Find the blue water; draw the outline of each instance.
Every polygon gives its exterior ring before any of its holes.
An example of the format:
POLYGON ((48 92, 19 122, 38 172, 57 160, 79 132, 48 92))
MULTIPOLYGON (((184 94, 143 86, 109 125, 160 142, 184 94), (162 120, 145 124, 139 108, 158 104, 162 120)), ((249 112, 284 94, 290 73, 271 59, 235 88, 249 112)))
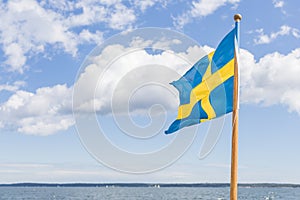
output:
MULTIPOLYGON (((205 188, 197 187, 199 188, 183 187, 160 188, 134 187, 117 187, 113 188, 95 187, 0 187, 0 200, 27 200, 36 199, 41 200, 45 199, 74 200, 88 199, 107 200, 222 200, 229 199, 229 187, 217 188, 205 188)), ((239 199, 244 200, 300 200, 300 188, 271 188, 266 187, 252 188, 247 188, 243 187, 239 189, 239 199)))

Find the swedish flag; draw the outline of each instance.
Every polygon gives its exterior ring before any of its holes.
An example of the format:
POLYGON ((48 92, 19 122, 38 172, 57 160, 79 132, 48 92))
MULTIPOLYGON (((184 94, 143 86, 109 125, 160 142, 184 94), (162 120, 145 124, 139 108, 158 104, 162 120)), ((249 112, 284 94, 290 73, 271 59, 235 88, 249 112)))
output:
POLYGON ((180 104, 178 110, 178 114, 177 119, 173 122, 165 133, 168 134, 172 133, 182 128, 203 122, 223 115, 233 111, 233 96, 234 74, 234 62, 237 45, 237 26, 232 31, 227 34, 215 50, 202 58, 178 80, 171 83, 179 92, 180 104))

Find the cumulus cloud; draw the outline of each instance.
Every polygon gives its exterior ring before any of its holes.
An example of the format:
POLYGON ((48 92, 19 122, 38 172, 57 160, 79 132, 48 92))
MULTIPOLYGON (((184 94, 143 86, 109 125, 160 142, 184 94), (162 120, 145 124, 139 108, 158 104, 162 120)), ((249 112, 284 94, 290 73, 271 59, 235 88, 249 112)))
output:
POLYGON ((190 9, 181 15, 178 16, 174 18, 174 22, 173 22, 176 27, 180 29, 186 24, 192 21, 193 18, 205 17, 213 13, 219 8, 227 4, 231 4, 235 7, 237 6, 240 1, 241 0, 200 0, 196 1, 193 1, 190 9))
POLYGON ((255 37, 254 39, 254 43, 257 44, 266 44, 270 43, 276 39, 280 36, 286 36, 291 35, 296 38, 300 38, 300 32, 298 29, 294 28, 291 27, 286 25, 282 25, 280 28, 280 30, 276 32, 273 32, 269 35, 265 34, 263 29, 258 29, 254 32, 256 32, 259 34, 256 39, 255 37))
MULTIPOLYGON (((4 102, 0 103, 0 127, 6 129, 12 129, 21 133, 36 135, 49 135, 67 129, 74 124, 72 113, 72 91, 75 86, 78 95, 73 99, 74 109, 79 112, 92 113, 95 111, 101 114, 108 114, 112 112, 111 105, 114 99, 118 100, 115 108, 116 114, 121 114, 127 111, 128 107, 130 113, 137 114, 148 112, 149 108, 156 104, 162 105, 165 109, 174 111, 177 109, 178 101, 176 89, 168 83, 177 79, 190 67, 192 63, 199 59, 205 53, 201 47, 195 46, 188 48, 186 52, 175 53, 170 50, 159 52, 152 52, 147 49, 139 48, 141 45, 147 47, 150 45, 159 48, 170 49, 169 46, 174 45, 181 45, 181 41, 174 39, 168 41, 165 37, 160 41, 148 41, 141 38, 134 38, 129 46, 125 47, 119 44, 109 45, 98 54, 90 58, 89 64, 80 75, 74 86, 69 87, 65 85, 55 85, 51 87, 42 87, 33 92, 23 90, 24 82, 17 82, 1 85, 1 90, 11 91, 13 94, 4 102)), ((86 32, 83 38, 88 39, 89 32, 86 32)))
POLYGON ((271 53, 264 56, 257 61, 255 61, 253 54, 245 50, 241 51, 240 61, 241 65, 241 99, 242 103, 249 103, 263 105, 265 106, 280 105, 286 106, 290 112, 296 112, 300 115, 300 105, 299 101, 300 91, 299 86, 300 82, 299 78, 300 68, 300 49, 298 48, 285 55, 277 52, 271 53))
MULTIPOLYGON (((78 99, 78 108, 88 111, 95 110, 101 113, 108 113, 112 112, 111 107, 112 99, 117 98, 120 105, 118 111, 123 112, 128 108, 124 105, 129 104, 126 92, 131 92, 134 84, 138 85, 144 80, 153 79, 151 80, 166 79, 166 88, 160 88, 155 86, 141 89, 140 93, 133 97, 134 109, 147 111, 152 104, 160 104, 169 110, 175 111, 178 103, 177 98, 163 89, 177 93, 172 87, 168 87, 167 83, 177 79, 181 75, 191 66, 180 59, 184 57, 194 62, 203 55, 203 48, 207 53, 213 49, 209 47, 190 47, 187 51, 171 55, 166 52, 159 54, 152 55, 144 51, 138 51, 120 58, 111 65, 106 71, 103 78, 100 81, 98 74, 102 74, 103 70, 100 66, 105 66, 105 62, 109 63, 109 57, 113 52, 119 55, 130 50, 121 46, 110 46, 101 53, 96 59, 95 63, 87 67, 77 82, 81 94, 81 99, 78 99), (172 74, 168 72, 160 74, 156 74, 153 65, 166 66, 178 74, 172 74), (137 69, 146 63, 151 64, 152 68, 144 68, 139 71, 137 69), (98 85, 97 89, 93 88, 85 89, 89 85, 98 85), (167 61, 172 60, 172 65, 167 61), (95 101, 90 100, 95 96, 95 101), (171 95, 168 98, 164 95, 171 95)), ((267 106, 280 105, 287 107, 288 111, 300 113, 300 105, 298 99, 300 92, 299 87, 300 82, 298 76, 300 72, 300 49, 296 49, 285 55, 277 52, 271 53, 264 56, 257 61, 252 53, 246 50, 242 49, 240 54, 241 78, 241 103, 246 104, 255 104, 267 106)))
MULTIPOLYGON (((159 53, 148 52, 147 49, 137 49, 133 46, 142 42, 142 38, 135 38, 132 43, 132 47, 125 47, 121 45, 112 45, 108 46, 98 55, 91 59, 90 63, 79 76, 74 88, 75 92, 73 104, 75 110, 83 112, 90 112, 95 111, 103 114, 110 113, 114 107, 114 114, 127 112, 130 106, 130 112, 147 112, 150 107, 156 104, 162 105, 166 110, 175 110, 178 104, 176 96, 176 90, 169 83, 179 78, 191 65, 191 63, 196 61, 200 56, 204 55, 203 49, 199 47, 191 47, 185 52, 176 53, 171 51, 163 51, 159 53), (116 100, 117 104, 112 106, 116 100)), ((151 45, 162 47, 168 44, 178 43, 178 40, 172 41, 155 42, 151 45)), ((146 47, 151 41, 145 41, 146 47)))
POLYGON ((97 1, 93 0, 87 1, 61 1, 45 0, 41 1, 31 0, 11 0, 13 1, 2 2, 0 6, 0 16, 1 20, 0 35, 0 42, 3 51, 6 58, 5 63, 8 71, 23 73, 28 59, 33 56, 46 52, 49 45, 54 49, 61 49, 72 56, 76 56, 78 50, 78 46, 82 44, 102 41, 103 34, 100 30, 92 31, 88 29, 95 24, 101 24, 112 29, 121 30, 131 28, 136 19, 136 15, 134 10, 128 7, 120 1, 97 1), (73 28, 81 28, 85 25, 85 28, 78 32, 73 28))
POLYGON ((139 1, 133 0, 126 3, 120 0, 103 0, 75 1, 61 0, 63 1, 47 0, 38 1, 36 0, 13 0, 2 2, 0 6, 0 16, 1 20, 0 35, 0 43, 6 59, 4 62, 8 71, 23 73, 26 68, 26 64, 28 59, 39 54, 49 54, 49 46, 53 50, 59 49, 75 57, 78 50, 78 46, 87 43, 98 43, 103 41, 103 32, 98 30, 92 31, 94 25, 96 25, 115 30, 132 30, 137 19, 137 12, 144 11, 149 8, 156 5, 165 6, 170 0, 155 0, 139 1))
POLYGON ((0 43, 2 44, 4 52, 7 58, 5 63, 10 66, 9 71, 18 71, 22 73, 29 53, 36 54, 44 51, 47 44, 59 44, 67 52, 75 55, 77 50, 76 48, 75 35, 64 26, 62 22, 62 17, 58 14, 51 10, 45 9, 39 5, 36 1, 31 0, 27 1, 18 1, 8 1, 7 3, 3 3, 0 8, 0 15, 2 20, 2 24, 0 28, 1 35, 0 36, 0 43))
POLYGON ((22 90, 17 90, 14 94, 10 96, 8 100, 0 105, 0 121, 3 128, 11 128, 18 131, 26 134, 39 135, 48 135, 56 132, 61 130, 65 130, 75 123, 72 116, 71 107, 71 97, 72 89, 67 87, 66 85, 56 85, 52 87, 45 87, 37 89, 35 92, 30 92, 22 90))
MULTIPOLYGON (((121 106, 118 107, 120 112, 125 112, 127 108, 128 100, 126 92, 132 92, 133 85, 149 79, 156 80, 161 78, 166 80, 166 87, 163 89, 155 86, 146 88, 141 88, 141 92, 135 96, 132 96, 136 99, 131 100, 134 104, 134 109, 147 111, 152 104, 160 104, 169 110, 175 111, 178 103, 176 97, 163 90, 165 89, 177 93, 173 87, 168 87, 167 83, 177 79, 181 75, 192 66, 180 59, 184 58, 194 62, 202 56, 204 51, 209 52, 214 50, 207 46, 201 47, 195 46, 188 48, 186 52, 175 53, 171 55, 167 52, 153 55, 143 51, 136 51, 119 59, 109 66, 101 80, 97 74, 102 74, 104 70, 100 66, 106 66, 110 59, 131 50, 122 46, 111 46, 103 51, 101 55, 97 56, 95 62, 86 68, 77 82, 81 96, 77 102, 78 108, 87 111, 95 110, 101 113, 108 113, 112 112, 111 107, 112 99, 117 98, 121 106), (160 74, 156 74, 152 65, 167 66, 178 74, 172 74, 168 72, 160 74), (138 72, 137 69, 146 63, 151 64, 152 67, 142 69, 138 72), (88 85, 98 85, 97 89, 86 86, 88 85), (172 59, 172 65, 168 62, 172 59), (92 100, 95 94, 96 100, 92 100), (168 99, 165 95, 171 95, 168 99), (146 94, 152 94, 150 97, 146 94)), ((241 72, 241 103, 246 104, 255 104, 267 106, 282 105, 287 107, 288 111, 300 113, 300 105, 298 99, 300 92, 299 87, 300 82, 298 76, 300 72, 300 49, 295 49, 286 55, 276 52, 265 55, 257 61, 252 53, 241 48, 240 60, 241 72)), ((144 41, 148 44, 150 41, 144 41)), ((139 43, 137 39, 135 42, 139 43)))
MULTIPOLYGON (((148 41, 141 38, 134 38, 130 46, 125 47, 119 44, 109 45, 96 55, 90 58, 86 67, 79 76, 74 86, 58 85, 40 88, 33 92, 24 91, 20 88, 25 84, 17 82, 1 86, 3 90, 8 90, 14 92, 7 100, 0 105, 0 128, 12 128, 26 134, 49 135, 68 128, 74 124, 72 116, 72 89, 75 88, 73 103, 75 111, 85 113, 112 114, 121 114, 125 113, 136 114, 147 113, 150 107, 157 104, 161 105, 168 111, 176 112, 178 104, 178 91, 168 83, 177 79, 195 62, 206 53, 214 49, 207 46, 202 47, 196 46, 190 46, 185 52, 174 52, 170 50, 156 52, 136 47, 137 44, 146 46, 155 44, 159 47, 159 42, 148 41)), ((298 100, 300 96, 299 81, 298 75, 300 71, 300 47, 285 55, 276 52, 265 55, 257 61, 251 52, 241 49, 240 58, 241 80, 241 104, 256 104, 262 106, 283 105, 291 112, 296 112, 300 115, 300 104, 298 100)), ((162 46, 181 43, 177 41, 161 41, 162 46)))

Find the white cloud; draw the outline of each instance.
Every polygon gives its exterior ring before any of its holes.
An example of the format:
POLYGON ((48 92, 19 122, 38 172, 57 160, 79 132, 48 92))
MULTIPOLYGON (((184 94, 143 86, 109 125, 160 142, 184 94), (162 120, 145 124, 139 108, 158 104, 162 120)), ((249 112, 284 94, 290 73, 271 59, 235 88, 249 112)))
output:
POLYGON ((173 17, 173 25, 176 27, 174 28, 181 29, 187 24, 191 22, 192 18, 190 14, 191 13, 183 13, 183 14, 176 17, 173 17))
POLYGON ((100 23, 115 30, 122 30, 130 28, 136 20, 135 11, 127 7, 120 1, 97 1, 93 0, 85 1, 60 1, 46 0, 39 2, 35 0, 13 0, 0 4, 0 11, 1 24, 0 29, 0 43, 4 52, 6 59, 5 63, 9 71, 22 73, 26 67, 27 60, 33 56, 44 53, 49 50, 48 47, 52 47, 52 51, 57 49, 61 49, 66 53, 76 56, 79 45, 93 42, 97 43, 102 40, 102 32, 97 30, 93 33, 89 30, 90 26, 100 23), (79 32, 74 30, 75 27, 80 27, 89 26, 79 32))
POLYGON ((121 0, 97 0, 99 1, 95 0, 90 2, 100 2, 101 4, 108 5, 114 5, 118 3, 121 3, 123 1, 121 0))
POLYGON ((17 128, 17 131, 23 133, 34 135, 47 135, 55 133, 59 131, 66 130, 75 123, 71 115, 58 115, 56 116, 51 114, 51 115, 42 116, 36 117, 30 117, 24 118, 18 122, 19 128, 17 128))
POLYGON ((216 11, 219 7, 223 6, 228 3, 229 4, 236 4, 241 0, 202 0, 197 2, 193 1, 192 4, 193 6, 191 12, 192 17, 200 17, 209 15, 216 11))
POLYGON ((61 16, 53 11, 45 9, 39 5, 36 1, 30 0, 26 1, 9 1, 1 6, 0 11, 1 22, 0 33, 1 31, 0 42, 3 47, 4 52, 7 57, 6 64, 10 66, 9 70, 23 72, 25 64, 29 54, 37 54, 43 52, 45 49, 45 45, 50 44, 50 45, 59 44, 67 52, 75 55, 77 50, 75 39, 74 41, 75 35, 72 33, 63 25, 61 16))
POLYGON ((97 5, 90 1, 81 1, 83 2, 79 2, 74 5, 74 10, 77 9, 82 9, 82 12, 78 13, 79 14, 69 16, 66 20, 67 26, 71 27, 86 26, 90 25, 91 24, 99 22, 104 19, 106 18, 107 10, 103 5, 97 5))
POLYGON ((291 27, 286 25, 282 25, 279 31, 271 33, 270 35, 265 34, 263 29, 258 29, 255 31, 259 34, 257 38, 254 39, 254 43, 257 44, 267 44, 273 41, 280 36, 284 36, 291 35, 295 37, 296 38, 300 38, 300 32, 298 29, 294 28, 291 27))
POLYGON ((71 88, 69 88, 65 85, 58 85, 51 87, 45 87, 37 89, 34 93, 21 90, 17 90, 14 94, 10 96, 8 100, 0 105, 0 121, 3 127, 16 129, 18 131, 26 134, 39 135, 48 135, 55 132, 68 129, 74 122, 71 111, 71 88))
POLYGON ((146 0, 142 1, 138 0, 135 0, 134 3, 136 6, 140 7, 141 11, 144 12, 147 8, 152 6, 154 5, 156 0, 146 0))
POLYGON ((170 39, 166 37, 161 37, 159 41, 145 40, 143 38, 139 37, 134 37, 131 41, 130 43, 130 47, 137 48, 146 47, 150 47, 154 49, 170 50, 168 49, 170 49, 172 45, 178 45, 182 43, 180 40, 176 39, 170 39))
POLYGON ((23 81, 16 81, 12 84, 1 84, 0 87, 0 92, 3 91, 7 91, 14 92, 21 88, 22 87, 26 85, 27 84, 23 81))
POLYGON ((284 5, 284 1, 280 0, 273 0, 273 4, 275 8, 282 8, 284 5))
POLYGON ((276 52, 263 56, 259 61, 255 61, 253 55, 249 52, 245 50, 241 51, 240 61, 241 71, 241 99, 242 103, 252 103, 265 106, 280 105, 286 106, 290 112, 296 112, 300 115, 300 105, 299 101, 300 95, 300 88, 299 90, 300 81, 299 77, 300 71, 300 49, 298 48, 286 55, 276 52))
POLYGON ((129 7, 122 3, 122 1, 118 0, 111 1, 107 0, 98 1, 96 0, 91 0, 87 1, 75 1, 71 7, 69 11, 70 12, 77 10, 83 10, 77 14, 71 14, 65 18, 65 22, 67 27, 74 27, 89 26, 94 24, 101 23, 113 29, 118 30, 122 30, 127 29, 132 27, 132 25, 136 20, 136 15, 135 10, 129 7))
MULTIPOLYGON (((79 80, 76 82, 75 87, 79 92, 79 98, 75 98, 74 103, 75 109, 86 112, 93 112, 95 107, 96 111, 103 114, 112 112, 111 107, 112 97, 119 99, 116 109, 117 113, 121 113, 126 112, 130 102, 130 110, 134 113, 147 112, 150 107, 155 104, 160 104, 168 110, 172 109, 175 111, 177 107, 176 89, 168 83, 180 77, 177 72, 182 74, 191 66, 186 61, 187 57, 193 63, 205 52, 199 47, 191 47, 187 51, 176 54, 170 50, 156 54, 152 54, 143 49, 137 49, 138 47, 151 45, 156 48, 170 49, 169 46, 174 45, 180 45, 181 41, 174 39, 168 40, 164 38, 160 41, 145 41, 140 38, 134 38, 130 47, 125 47, 121 45, 111 45, 106 47, 101 53, 92 58, 93 62, 85 70, 80 76, 79 80), (94 86, 98 83, 95 102, 94 100, 94 86), (103 79, 98 82, 104 70, 107 70, 103 79), (151 84, 141 87, 146 79, 151 84), (170 67, 168 72, 163 66, 170 67), (118 83, 123 80, 122 84, 118 83), (131 98, 127 97, 132 94, 131 98), (114 61, 112 65, 109 64, 114 61)), ((46 87, 40 88, 33 92, 24 91, 16 87, 20 83, 15 83, 15 87, 11 88, 3 85, 3 89, 9 89, 15 92, 8 100, 0 105, 0 120, 2 128, 12 128, 22 133, 37 135, 48 135, 68 128, 74 124, 71 112, 72 101, 71 92, 72 88, 69 88, 65 85, 58 85, 51 87, 46 87)), ((90 32, 86 31, 82 31, 82 38, 88 40, 90 32)))
POLYGON ((89 30, 85 29, 84 29, 80 32, 79 37, 79 38, 83 40, 82 43, 86 42, 100 44, 103 40, 103 33, 99 31, 94 32, 96 33, 91 33, 89 30))
MULTIPOLYGON (((121 114, 127 111, 128 106, 132 114, 146 113, 152 105, 159 104, 168 110, 176 111, 178 103, 177 91, 168 83, 178 78, 192 66, 185 61, 188 60, 192 63, 196 62, 204 53, 203 48, 207 53, 213 49, 207 46, 202 47, 194 46, 188 48, 186 52, 175 53, 170 50, 158 53, 149 53, 143 49, 137 49, 135 45, 150 46, 157 45, 168 49, 168 45, 180 44, 180 41, 165 41, 155 42, 135 37, 129 48, 121 45, 109 45, 98 55, 90 59, 90 63, 80 75, 74 86, 79 95, 75 97, 73 104, 75 109, 82 112, 97 112, 103 114, 112 113, 111 104, 115 98, 119 103, 115 107, 115 114, 121 114), (146 85, 142 86, 149 81, 153 81, 146 85), (160 66, 168 67, 169 71, 165 68, 160 66)), ((298 76, 300 72, 300 47, 285 55, 275 52, 264 56, 256 61, 253 54, 246 50, 241 49, 240 59, 241 75, 241 103, 246 104, 256 104, 265 106, 280 105, 287 107, 290 112, 296 112, 300 114, 300 105, 299 101, 300 95, 300 80, 298 76)), ((71 113, 72 99, 71 95, 73 87, 69 88, 65 85, 58 85, 51 87, 45 87, 38 89, 34 92, 29 92, 19 89, 25 84, 16 82, 10 85, 2 85, 2 90, 7 90, 15 92, 8 100, 0 105, 0 128, 13 128, 21 133, 40 135, 48 135, 68 128, 74 124, 71 113)))
POLYGON ((241 0, 200 0, 196 1, 193 1, 190 9, 186 12, 174 18, 174 22, 173 22, 176 27, 180 29, 186 24, 192 21, 193 18, 204 17, 209 15, 213 13, 219 8, 227 4, 232 4, 234 9, 235 9, 240 1, 241 0))
POLYGON ((142 0, 144 1, 138 0, 133 0, 133 4, 137 7, 143 12, 149 8, 155 6, 153 5, 157 4, 163 7, 167 7, 166 6, 170 0, 142 0))
MULTIPOLYGON (((162 105, 167 110, 176 110, 178 103, 177 92, 175 88, 168 83, 177 79, 197 61, 200 57, 205 55, 203 48, 196 46, 190 47, 184 52, 180 52, 176 53, 169 49, 172 46, 181 45, 181 41, 177 39, 172 39, 162 38, 158 41, 146 40, 140 37, 133 37, 128 48, 121 45, 110 45, 103 49, 99 54, 88 60, 89 64, 80 75, 74 86, 75 93, 73 101, 75 111, 93 112, 94 110, 100 113, 112 113, 112 104, 117 99, 117 105, 114 105, 114 114, 127 112, 130 107, 130 113, 148 113, 149 108, 156 104, 162 105), (155 52, 155 49, 164 49, 165 51, 155 52), (154 48, 151 50, 147 49, 150 47, 154 48)), ((205 50, 210 49, 208 47, 204 47, 205 50)))
POLYGON ((11 68, 10 70, 14 71, 18 71, 21 73, 23 73, 23 69, 20 67, 24 67, 25 63, 27 58, 24 56, 24 52, 23 50, 18 43, 11 43, 6 46, 5 45, 3 50, 4 50, 6 57, 7 55, 7 60, 4 62, 8 65, 12 67, 11 68))
POLYGON ((129 27, 127 25, 133 23, 136 19, 136 17, 134 13, 134 10, 132 9, 127 8, 125 5, 121 4, 116 4, 115 7, 115 9, 113 10, 108 18, 108 24, 110 28, 118 30, 122 30, 129 27))
MULTIPOLYGON (((159 104, 168 109, 176 109, 177 105, 177 98, 173 96, 177 91, 168 83, 180 77, 178 71, 182 73, 191 66, 183 59, 184 56, 195 55, 195 51, 203 53, 202 49, 192 49, 187 53, 176 54, 172 52, 165 51, 159 54, 149 54, 143 49, 138 50, 133 47, 126 47, 119 45, 110 45, 104 49, 102 53, 94 58, 93 63, 86 67, 75 84, 75 89, 79 95, 75 95, 73 104, 76 110, 90 112, 94 110, 94 105, 96 111, 102 113, 112 113, 111 104, 113 99, 118 99, 118 104, 115 111, 122 113, 127 111, 128 106, 130 102, 133 104, 132 111, 147 111, 153 104, 159 104), (150 84, 142 88, 143 84, 150 84), (95 91, 96 84, 99 87, 95 91), (165 67, 170 67, 168 71, 165 67), (96 98, 94 102, 94 97, 96 98)), ((156 43, 152 45, 160 45, 165 46, 168 42, 165 41, 160 44, 156 43)), ((142 41, 138 39, 134 39, 133 45, 142 41)), ((179 41, 170 41, 169 44, 176 43, 179 41)), ((145 44, 150 44, 148 40, 145 44)))

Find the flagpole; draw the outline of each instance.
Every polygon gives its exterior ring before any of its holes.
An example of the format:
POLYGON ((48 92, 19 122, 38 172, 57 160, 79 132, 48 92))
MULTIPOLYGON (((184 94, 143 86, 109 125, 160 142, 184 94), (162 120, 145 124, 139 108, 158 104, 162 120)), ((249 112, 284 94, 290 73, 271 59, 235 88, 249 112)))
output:
MULTIPOLYGON (((235 49, 234 64, 234 89, 233 104, 232 125, 232 144, 231 165, 231 173, 230 194, 230 200, 237 200, 238 192, 238 179, 237 181, 238 175, 238 113, 239 115, 238 110, 239 98, 238 100, 239 94, 239 76, 238 72, 239 72, 238 68, 237 51, 239 49, 235 49)), ((239 40, 238 35, 239 37, 239 23, 241 19, 242 18, 240 14, 235 14, 237 15, 234 15, 235 24, 237 33, 236 34, 237 40, 239 40)))

